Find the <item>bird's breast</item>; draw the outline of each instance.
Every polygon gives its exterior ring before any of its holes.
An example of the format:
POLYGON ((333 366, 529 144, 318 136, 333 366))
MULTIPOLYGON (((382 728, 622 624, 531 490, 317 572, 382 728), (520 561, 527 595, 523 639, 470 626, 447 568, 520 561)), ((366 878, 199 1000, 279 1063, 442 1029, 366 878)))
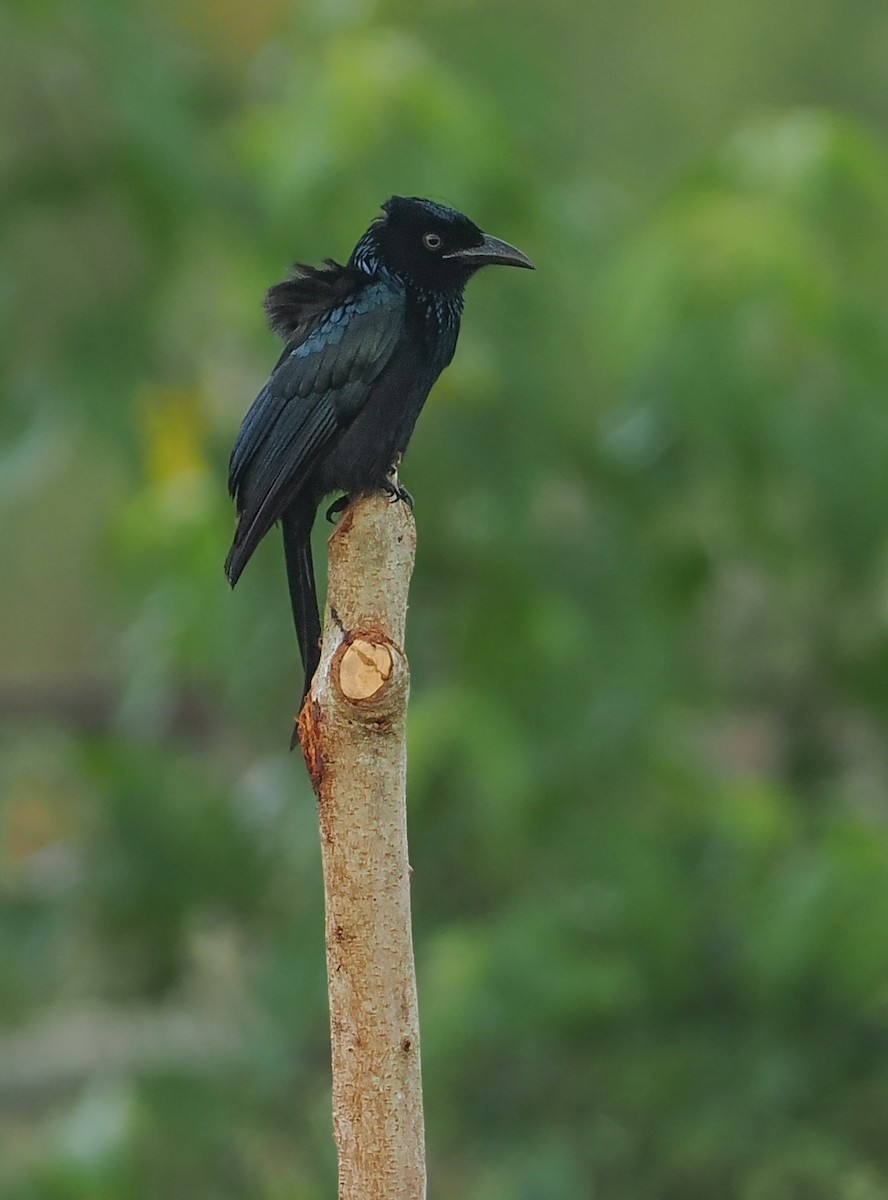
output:
POLYGON ((415 334, 422 347, 423 353, 435 378, 451 361, 456 347, 463 305, 462 293, 418 290, 408 294, 407 303, 408 320, 411 316, 415 334))

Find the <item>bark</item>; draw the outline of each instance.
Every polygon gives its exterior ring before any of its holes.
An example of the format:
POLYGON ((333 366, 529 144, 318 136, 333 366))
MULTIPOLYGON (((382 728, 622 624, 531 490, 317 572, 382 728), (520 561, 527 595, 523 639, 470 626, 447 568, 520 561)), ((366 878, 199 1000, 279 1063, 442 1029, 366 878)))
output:
POLYGON ((411 928, 406 822, 406 710, 410 676, 403 646, 408 590, 415 550, 415 526, 408 506, 374 495, 349 506, 329 543, 328 588, 320 666, 298 721, 299 738, 318 798, 326 907, 326 948, 331 1022, 334 1134, 339 1151, 339 1200, 424 1200, 426 1189, 418 1014, 411 928))

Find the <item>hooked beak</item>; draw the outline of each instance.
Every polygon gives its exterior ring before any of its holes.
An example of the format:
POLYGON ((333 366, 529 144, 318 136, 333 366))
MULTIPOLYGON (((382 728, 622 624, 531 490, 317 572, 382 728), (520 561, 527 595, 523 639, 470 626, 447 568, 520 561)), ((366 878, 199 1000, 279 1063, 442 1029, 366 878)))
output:
POLYGON ((503 240, 485 234, 480 245, 456 251, 442 256, 446 259, 456 259, 473 269, 488 265, 503 265, 535 269, 532 261, 518 249, 503 240))

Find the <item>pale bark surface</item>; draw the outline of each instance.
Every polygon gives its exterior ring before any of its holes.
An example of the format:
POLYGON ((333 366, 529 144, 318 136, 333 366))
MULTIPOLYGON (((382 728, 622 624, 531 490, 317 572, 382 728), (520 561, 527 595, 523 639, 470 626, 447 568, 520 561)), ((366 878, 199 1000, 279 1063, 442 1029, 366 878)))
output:
POLYGON ((425 1200, 426 1186, 418 1017, 411 926, 406 824, 406 709, 410 675, 403 647, 408 590, 415 550, 415 526, 407 505, 379 496, 362 499, 348 508, 329 543, 328 591, 320 667, 298 723, 300 741, 318 798, 326 905, 326 946, 331 1020, 334 1134, 339 1151, 339 1200, 425 1200))

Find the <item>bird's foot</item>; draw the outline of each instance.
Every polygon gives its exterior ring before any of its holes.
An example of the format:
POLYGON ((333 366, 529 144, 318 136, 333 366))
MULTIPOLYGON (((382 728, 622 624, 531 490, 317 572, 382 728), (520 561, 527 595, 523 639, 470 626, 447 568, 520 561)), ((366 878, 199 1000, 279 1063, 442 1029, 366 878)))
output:
POLYGON ((399 483, 388 480, 380 486, 382 491, 391 497, 392 503, 403 501, 413 510, 414 504, 414 499, 411 493, 399 483))
POLYGON ((400 484, 396 463, 391 469, 388 476, 381 486, 383 492, 391 497, 392 503, 399 501, 406 503, 412 510, 414 506, 414 499, 411 493, 400 484))
POLYGON ((341 496, 328 507, 325 514, 327 522, 335 523, 335 519, 347 508, 350 502, 350 498, 347 494, 341 496))

